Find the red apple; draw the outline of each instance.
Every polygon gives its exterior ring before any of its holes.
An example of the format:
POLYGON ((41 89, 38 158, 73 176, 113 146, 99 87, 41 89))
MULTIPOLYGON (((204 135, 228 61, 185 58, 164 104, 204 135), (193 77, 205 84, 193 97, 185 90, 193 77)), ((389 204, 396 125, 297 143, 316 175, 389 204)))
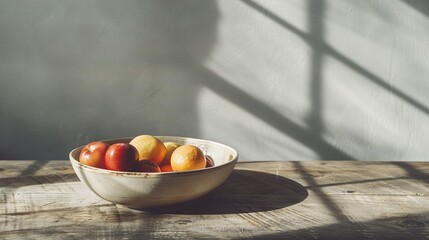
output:
POLYGON ((80 153, 79 160, 82 163, 89 166, 106 169, 105 162, 105 156, 106 152, 110 145, 106 143, 100 142, 92 142, 84 146, 80 153))
POLYGON ((210 156, 205 156, 206 158, 206 168, 211 167, 215 166, 214 165, 214 162, 210 156))
POLYGON ((139 160, 136 166, 135 171, 142 172, 161 172, 161 170, 159 166, 154 162, 150 160, 139 160))
POLYGON ((170 164, 166 164, 168 165, 161 165, 160 168, 161 172, 173 172, 173 170, 170 164))
POLYGON ((127 143, 117 143, 111 145, 107 150, 105 157, 106 168, 110 170, 121 171, 130 171, 134 168, 138 161, 139 156, 137 149, 133 146, 127 143))

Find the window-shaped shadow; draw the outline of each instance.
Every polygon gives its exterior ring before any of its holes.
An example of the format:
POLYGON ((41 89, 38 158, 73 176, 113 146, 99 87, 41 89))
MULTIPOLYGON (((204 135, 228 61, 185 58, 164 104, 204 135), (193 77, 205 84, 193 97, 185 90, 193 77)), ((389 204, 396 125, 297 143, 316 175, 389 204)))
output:
MULTIPOLYGON (((250 6, 286 29, 286 30, 290 31, 298 36, 304 41, 308 43, 317 53, 313 55, 313 63, 320 63, 320 54, 325 54, 335 58, 351 69, 360 74, 373 83, 386 90, 394 94, 398 97, 412 106, 426 114, 429 114, 429 108, 402 91, 389 84, 384 80, 344 55, 338 51, 328 43, 323 40, 323 25, 320 25, 324 20, 316 17, 323 17, 323 1, 308 1, 309 7, 308 11, 310 27, 313 31, 308 33, 302 31, 275 14, 271 12, 261 5, 251 0, 242 0, 242 2, 250 6)), ((319 73, 318 66, 312 66, 312 68, 317 71, 310 73, 313 75, 319 73)), ((405 1, 413 6, 420 6, 420 4, 411 4, 416 1, 405 1)), ((427 7, 425 7, 423 11, 427 14, 427 7)))
POLYGON ((427 17, 429 17, 429 5, 427 1, 425 0, 401 0, 405 3, 417 11, 418 11, 423 14, 427 17))
MULTIPOLYGON (((48 177, 48 175, 42 176, 34 176, 37 172, 50 162, 50 161, 45 160, 43 161, 35 161, 27 166, 25 169, 20 172, 18 176, 14 177, 12 177, 0 178, 0 187, 19 187, 28 185, 32 185, 41 183, 41 179, 46 177, 46 179, 51 179, 47 182, 50 182, 54 176, 57 177, 57 175, 49 175, 52 177, 48 177)), ((25 164, 23 163, 17 163, 18 165, 21 164, 25 164)), ((54 180, 57 181, 58 179, 54 180)), ((0 162, 1 164, 1 159, 0 162)))
POLYGON ((343 222, 317 227, 306 228, 299 230, 287 231, 270 234, 264 234, 257 237, 253 237, 252 239, 352 239, 358 240, 363 239, 427 239, 427 227, 429 223, 429 214, 427 213, 416 214, 412 214, 404 216, 398 216, 376 219, 353 224, 352 225, 343 222), (364 228, 361 226, 367 226, 364 228))

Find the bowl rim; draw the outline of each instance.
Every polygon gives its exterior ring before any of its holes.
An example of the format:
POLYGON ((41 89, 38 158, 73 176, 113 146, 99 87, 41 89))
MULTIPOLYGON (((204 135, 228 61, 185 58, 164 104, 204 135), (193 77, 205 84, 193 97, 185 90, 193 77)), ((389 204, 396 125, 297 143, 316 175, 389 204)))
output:
MULTIPOLYGON (((227 148, 233 152, 233 158, 227 162, 219 165, 216 165, 212 167, 194 170, 190 170, 177 172, 140 172, 118 171, 99 168, 94 167, 83 164, 77 159, 74 158, 73 155, 76 151, 81 151, 86 144, 80 146, 73 149, 69 152, 69 159, 72 165, 85 170, 92 172, 96 172, 102 174, 119 176, 134 177, 143 177, 147 178, 150 177, 173 176, 186 176, 198 174, 202 172, 211 171, 229 166, 231 164, 235 165, 238 160, 238 153, 233 147, 214 141, 202 139, 188 137, 176 136, 154 136, 160 138, 175 138, 184 139, 192 141, 201 141, 208 142, 227 148)), ((135 137, 122 137, 118 138, 112 138, 101 140, 96 140, 91 142, 127 142, 131 141, 135 137)), ((90 142, 86 143, 89 144, 90 142)))

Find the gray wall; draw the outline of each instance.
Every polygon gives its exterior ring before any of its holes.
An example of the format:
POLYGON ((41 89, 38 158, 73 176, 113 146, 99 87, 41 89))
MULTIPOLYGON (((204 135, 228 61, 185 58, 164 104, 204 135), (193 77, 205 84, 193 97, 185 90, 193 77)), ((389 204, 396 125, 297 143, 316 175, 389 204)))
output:
POLYGON ((7 0, 0 3, 0 159, 65 159, 72 148, 94 140, 143 134, 188 136, 219 141, 234 146, 239 151, 241 160, 359 159, 374 160, 425 160, 429 154, 429 0, 340 1, 336 0, 238 1, 56 1, 7 0))

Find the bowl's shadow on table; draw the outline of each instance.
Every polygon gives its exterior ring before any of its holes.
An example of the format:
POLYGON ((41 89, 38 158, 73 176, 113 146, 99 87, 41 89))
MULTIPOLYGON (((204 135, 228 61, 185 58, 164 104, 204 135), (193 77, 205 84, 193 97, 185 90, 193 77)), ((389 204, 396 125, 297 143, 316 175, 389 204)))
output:
POLYGON ((300 184, 290 179, 276 175, 262 172, 247 170, 238 170, 236 169, 226 181, 219 188, 203 197, 195 200, 184 203, 145 210, 153 213, 176 214, 229 214, 258 212, 278 209, 294 205, 306 199, 308 195, 307 190, 300 184))

